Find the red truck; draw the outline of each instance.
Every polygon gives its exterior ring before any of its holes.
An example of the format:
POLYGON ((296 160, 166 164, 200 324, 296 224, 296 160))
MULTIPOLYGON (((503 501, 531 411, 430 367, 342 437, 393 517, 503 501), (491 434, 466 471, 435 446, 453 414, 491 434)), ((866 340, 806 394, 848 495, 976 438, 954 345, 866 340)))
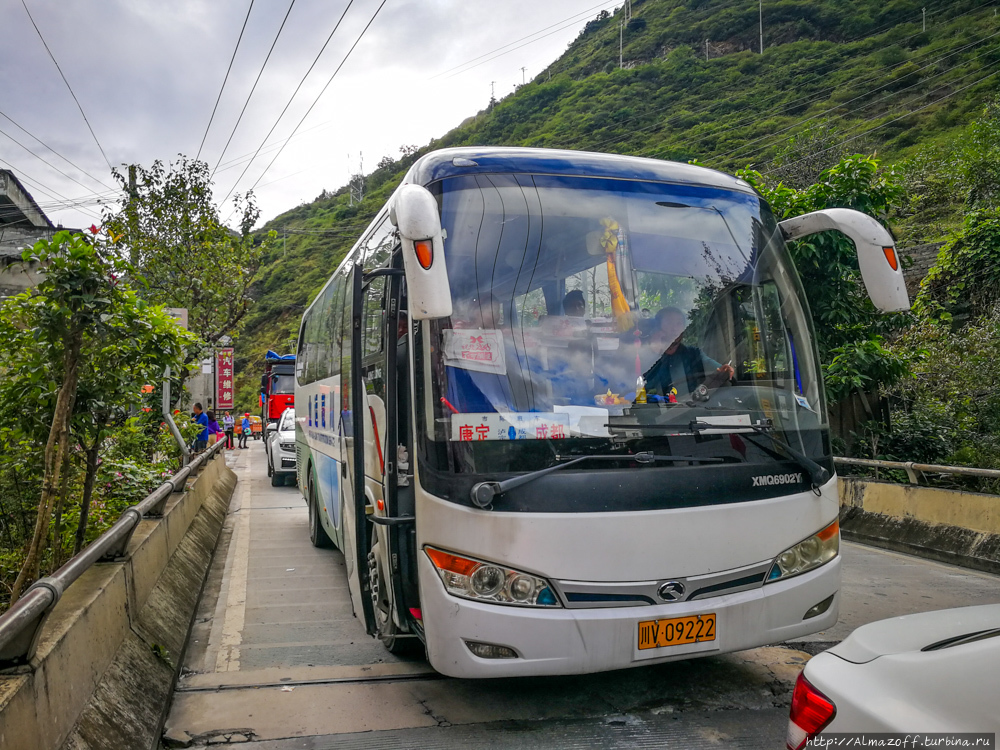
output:
POLYGON ((261 379, 261 415, 264 425, 278 420, 285 409, 294 407, 295 354, 279 355, 269 350, 266 355, 265 360, 264 373, 261 379))

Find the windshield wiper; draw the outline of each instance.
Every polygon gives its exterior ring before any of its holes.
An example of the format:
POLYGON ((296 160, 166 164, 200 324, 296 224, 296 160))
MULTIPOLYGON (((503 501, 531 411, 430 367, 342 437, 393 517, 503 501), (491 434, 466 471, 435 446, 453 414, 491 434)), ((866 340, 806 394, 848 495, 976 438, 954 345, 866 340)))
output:
MULTIPOLYGON (((750 424, 730 425, 708 423, 695 420, 690 423, 689 427, 691 431, 696 433, 708 430, 721 430, 744 431, 750 428, 756 434, 768 438, 772 443, 788 453, 797 464, 809 474, 813 487, 820 487, 830 479, 830 473, 826 468, 769 432, 773 429, 773 425, 750 424)), ((754 440, 749 441, 760 447, 754 440)))
MULTIPOLYGON (((639 452, 634 454, 597 454, 581 456, 568 461, 498 482, 479 482, 473 486, 470 493, 473 504, 481 508, 488 508, 496 496, 551 473, 588 460, 634 461, 641 464, 650 464, 656 462, 689 462, 712 463, 724 462, 723 458, 691 456, 658 455, 651 452, 639 452)), ((562 457, 556 455, 556 461, 562 457)))

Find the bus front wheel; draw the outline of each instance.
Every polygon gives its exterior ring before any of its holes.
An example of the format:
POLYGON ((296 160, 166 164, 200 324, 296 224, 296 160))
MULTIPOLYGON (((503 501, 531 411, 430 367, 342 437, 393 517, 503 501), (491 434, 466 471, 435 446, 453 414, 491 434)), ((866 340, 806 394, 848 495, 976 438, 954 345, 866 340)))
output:
POLYGON ((413 635, 402 631, 393 619, 388 587, 392 585, 386 574, 385 561, 381 552, 377 532, 373 527, 370 550, 368 554, 369 581, 379 640, 387 650, 394 655, 417 655, 423 648, 421 641, 413 635))

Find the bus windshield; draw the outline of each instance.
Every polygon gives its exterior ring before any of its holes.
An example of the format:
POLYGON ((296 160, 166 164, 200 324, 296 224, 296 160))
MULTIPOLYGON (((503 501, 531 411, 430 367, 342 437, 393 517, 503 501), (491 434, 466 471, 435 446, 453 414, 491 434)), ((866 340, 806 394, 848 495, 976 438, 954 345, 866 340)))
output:
POLYGON ((534 470, 574 455, 640 452, 722 458, 722 464, 789 461, 779 442, 818 460, 829 453, 822 385, 809 319, 800 284, 768 207, 755 194, 711 187, 582 177, 483 174, 448 179, 434 185, 440 200, 453 308, 453 317, 427 323, 418 352, 418 393, 427 459, 435 470, 476 475, 534 470), (761 439, 763 429, 777 440, 761 439))

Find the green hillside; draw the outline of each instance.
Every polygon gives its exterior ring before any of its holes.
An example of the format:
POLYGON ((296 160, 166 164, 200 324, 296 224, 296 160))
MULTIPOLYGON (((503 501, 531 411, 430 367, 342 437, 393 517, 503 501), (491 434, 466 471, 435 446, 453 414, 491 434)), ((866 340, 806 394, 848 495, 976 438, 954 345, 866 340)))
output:
POLYGON ((994 96, 1000 69, 1000 22, 992 6, 975 0, 781 0, 764 2, 765 52, 758 53, 758 4, 752 0, 632 0, 632 20, 621 30, 624 11, 594 19, 560 58, 535 79, 424 148, 397 161, 385 160, 366 180, 364 200, 351 206, 346 187, 295 208, 266 224, 279 234, 278 249, 266 260, 257 289, 258 298, 237 344, 241 404, 251 406, 260 362, 266 349, 292 350, 301 313, 416 158, 430 149, 463 145, 514 145, 582 149, 697 162, 730 172, 747 166, 801 188, 847 153, 877 153, 883 163, 897 166, 909 191, 909 211, 900 209, 894 227, 902 244, 936 240, 961 222, 962 206, 948 182, 948 163, 970 125, 994 96), (619 69, 619 35, 625 67, 619 69))

